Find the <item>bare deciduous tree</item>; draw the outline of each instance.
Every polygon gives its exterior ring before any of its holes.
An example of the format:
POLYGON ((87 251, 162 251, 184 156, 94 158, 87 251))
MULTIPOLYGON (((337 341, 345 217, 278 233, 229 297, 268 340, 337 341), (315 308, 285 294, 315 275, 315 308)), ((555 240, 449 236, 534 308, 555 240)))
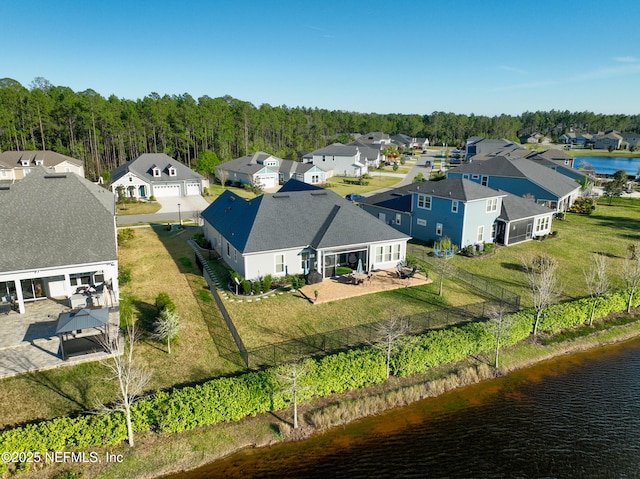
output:
POLYGON ((154 324, 154 337, 159 340, 167 342, 167 348, 168 354, 171 354, 171 343, 179 334, 181 328, 180 319, 177 313, 169 308, 164 308, 160 313, 154 324))
POLYGON ((501 341, 504 336, 514 324, 513 319, 505 315, 505 310, 503 306, 498 306, 489 313, 490 320, 488 324, 489 329, 493 334, 496 340, 495 359, 494 365, 496 369, 499 367, 499 352, 501 345, 501 341))
POLYGON ((590 315, 589 324, 591 327, 598 302, 601 297, 609 291, 610 287, 610 283, 607 274, 607 267, 605 257, 603 254, 597 253, 593 255, 592 263, 589 268, 583 271, 588 292, 593 301, 590 315))
POLYGON ((298 412, 297 408, 298 404, 298 393, 308 388, 301 383, 301 381, 308 373, 308 368, 302 361, 298 361, 279 366, 276 370, 276 374, 284 392, 292 397, 293 405, 294 409, 293 414, 293 428, 298 429, 298 412))
POLYGON ((384 321, 377 323, 375 327, 375 341, 372 345, 384 352, 386 360, 386 377, 389 378, 390 374, 390 361, 393 354, 398 348, 401 341, 409 332, 409 324, 407 320, 401 317, 397 312, 393 312, 390 318, 384 321))
POLYGON ((523 258, 522 262, 527 279, 534 308, 536 312, 533 333, 535 337, 537 333, 540 318, 545 308, 552 304, 559 294, 559 288, 556 274, 557 266, 555 259, 547 256, 532 256, 534 257, 523 258))
POLYGON ((151 371, 138 364, 134 357, 134 348, 137 338, 137 332, 132 318, 126 318, 127 329, 122 351, 118 340, 112 342, 109 337, 105 339, 104 347, 112 356, 108 359, 101 362, 112 374, 105 380, 116 380, 118 385, 118 400, 112 405, 108 406, 102 405, 103 410, 112 410, 123 411, 125 415, 129 447, 134 447, 134 437, 131 416, 131 407, 140 397, 151 378, 151 371))
POLYGON ((452 274, 456 267, 450 262, 448 258, 443 257, 441 258, 437 258, 433 265, 438 274, 440 278, 439 287, 439 296, 443 296, 443 284, 445 279, 452 274))
POLYGON ((640 243, 633 243, 629 245, 628 249, 630 256, 625 258, 623 263, 622 276, 624 282, 629 295, 627 307, 627 312, 630 313, 635 292, 640 285, 640 243))

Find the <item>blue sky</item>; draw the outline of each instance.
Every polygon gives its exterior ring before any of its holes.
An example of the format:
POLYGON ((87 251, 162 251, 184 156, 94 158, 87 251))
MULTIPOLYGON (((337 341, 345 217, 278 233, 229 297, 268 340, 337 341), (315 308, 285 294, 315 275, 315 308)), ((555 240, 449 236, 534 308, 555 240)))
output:
POLYGON ((194 97, 229 95, 252 103, 312 107, 363 112, 427 114, 436 111, 483 115, 515 114, 539 110, 562 110, 628 114, 640 114, 640 3, 636 0, 584 1, 542 0, 535 2, 515 0, 433 1, 428 0, 368 1, 335 0, 317 1, 172 1, 4 0, 0 4, 0 78, 10 77, 28 87, 36 76, 79 91, 90 88, 103 95, 137 100, 153 92, 170 95, 188 93, 194 97))

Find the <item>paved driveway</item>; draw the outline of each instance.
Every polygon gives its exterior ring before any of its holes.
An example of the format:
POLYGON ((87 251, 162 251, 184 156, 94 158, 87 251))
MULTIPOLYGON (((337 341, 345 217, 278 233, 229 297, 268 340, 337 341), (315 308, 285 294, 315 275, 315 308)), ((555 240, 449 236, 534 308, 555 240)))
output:
POLYGON ((175 197, 164 197, 156 198, 156 201, 162 206, 158 213, 178 213, 178 204, 180 204, 180 212, 186 214, 197 211, 200 212, 207 208, 209 204, 202 196, 199 195, 195 196, 175 197))

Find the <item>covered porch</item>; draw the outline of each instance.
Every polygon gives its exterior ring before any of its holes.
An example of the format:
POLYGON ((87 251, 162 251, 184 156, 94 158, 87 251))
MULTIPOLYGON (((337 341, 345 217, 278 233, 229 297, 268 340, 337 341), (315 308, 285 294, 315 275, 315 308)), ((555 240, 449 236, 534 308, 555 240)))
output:
POLYGON ((83 265, 74 267, 43 270, 15 272, 0 276, 0 314, 6 314, 10 311, 16 311, 21 314, 26 314, 26 305, 49 299, 64 302, 70 307, 97 306, 113 306, 117 304, 117 267, 113 264, 83 265))

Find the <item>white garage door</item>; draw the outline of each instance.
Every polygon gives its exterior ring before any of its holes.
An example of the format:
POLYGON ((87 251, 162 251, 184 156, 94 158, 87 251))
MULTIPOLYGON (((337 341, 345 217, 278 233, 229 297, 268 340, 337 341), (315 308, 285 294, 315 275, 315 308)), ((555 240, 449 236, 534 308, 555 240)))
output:
POLYGON ((175 197, 180 196, 180 185, 156 185, 153 189, 154 196, 159 197, 175 197))
POLYGON ((263 188, 275 188, 277 185, 277 176, 270 176, 266 177, 262 177, 260 178, 261 184, 263 188))
POLYGON ((188 196, 193 195, 200 195, 201 193, 200 188, 200 184, 198 183, 187 183, 186 186, 187 194, 188 196))

